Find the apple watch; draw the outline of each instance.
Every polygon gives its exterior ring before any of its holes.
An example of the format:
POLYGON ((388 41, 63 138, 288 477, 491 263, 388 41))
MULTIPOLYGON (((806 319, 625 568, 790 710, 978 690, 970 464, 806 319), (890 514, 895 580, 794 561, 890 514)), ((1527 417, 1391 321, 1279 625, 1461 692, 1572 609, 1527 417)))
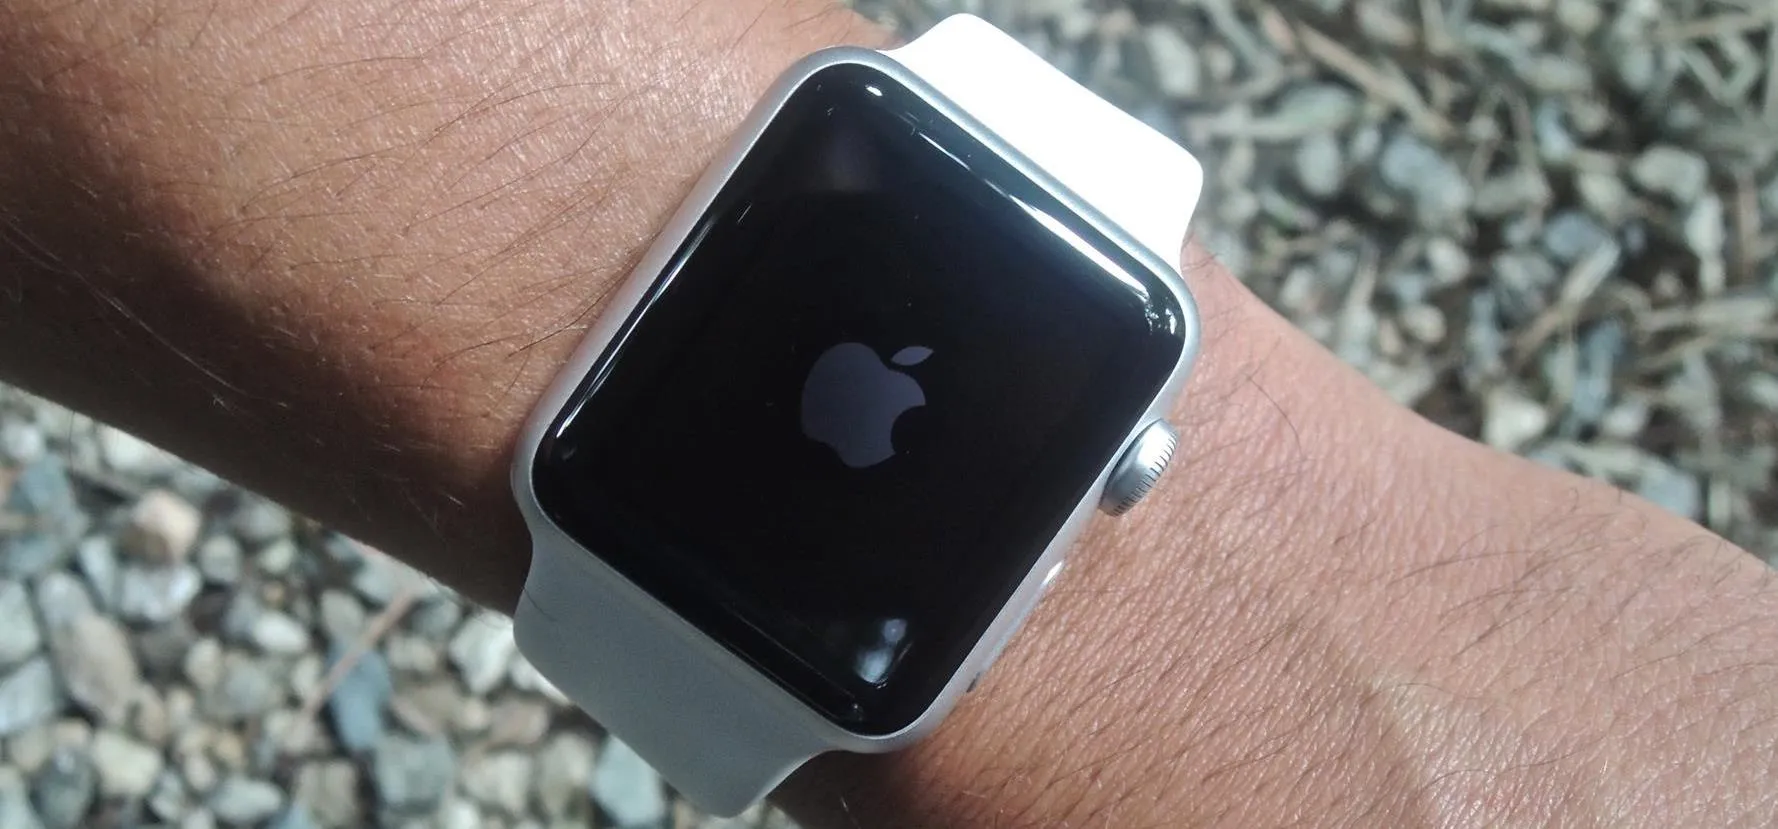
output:
POLYGON ((739 813, 811 756, 833 750, 880 752, 902 747, 931 731, 990 664, 1032 608, 1095 508, 1119 514, 1146 493, 1175 449, 1165 417, 1179 395, 1199 340, 1196 310, 1176 266, 1202 180, 1197 162, 1175 143, 1095 96, 981 19, 957 15, 900 50, 825 49, 794 65, 765 97, 642 259, 536 409, 520 440, 511 482, 533 538, 533 561, 515 619, 520 648, 549 679, 702 809, 739 813))

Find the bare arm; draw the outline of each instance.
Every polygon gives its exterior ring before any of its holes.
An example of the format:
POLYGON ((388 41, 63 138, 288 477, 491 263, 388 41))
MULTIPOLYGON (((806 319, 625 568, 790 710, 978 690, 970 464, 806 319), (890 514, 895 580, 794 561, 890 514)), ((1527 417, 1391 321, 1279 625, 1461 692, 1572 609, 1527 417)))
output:
MULTIPOLYGON (((776 72, 810 49, 842 41, 879 43, 884 35, 815 0, 526 4, 445 0, 88 3, 0 1, 0 375, 126 426, 406 558, 490 605, 511 607, 526 564, 526 541, 504 485, 513 433, 535 396, 694 174, 776 72)), ((936 737, 901 755, 825 759, 794 780, 782 796, 814 825, 1227 825, 1770 824, 1777 813, 1769 783, 1778 759, 1778 601, 1760 564, 1699 528, 1613 490, 1478 448, 1403 411, 1265 308, 1200 252, 1186 251, 1184 266, 1205 310, 1208 342, 1180 417, 1186 454, 1153 498, 1125 520, 1101 523, 1009 655, 936 737)))

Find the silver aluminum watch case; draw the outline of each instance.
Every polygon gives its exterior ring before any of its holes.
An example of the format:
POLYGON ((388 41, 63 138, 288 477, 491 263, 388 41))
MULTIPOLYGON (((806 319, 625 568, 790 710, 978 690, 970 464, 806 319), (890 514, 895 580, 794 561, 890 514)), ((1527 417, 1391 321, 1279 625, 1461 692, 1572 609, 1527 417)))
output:
MULTIPOLYGON (((1164 421, 1180 393, 1198 348, 1200 335, 1196 305, 1173 263, 1162 260, 944 97, 903 64, 888 55, 863 48, 838 47, 811 54, 782 75, 701 178, 605 308, 535 408, 520 437, 510 480, 536 548, 578 549, 578 544, 543 514, 533 486, 532 471, 541 441, 592 367, 599 361, 682 244, 795 89, 820 70, 843 64, 859 64, 876 69, 908 88, 1135 258, 1155 272, 1175 295, 1185 327, 1184 345, 1168 379, 1143 411, 1132 418, 1131 430, 1082 499, 931 706, 908 727, 886 736, 859 735, 833 723, 619 574, 590 551, 577 557, 581 569, 631 606, 600 611, 625 613, 624 622, 613 627, 648 639, 624 643, 628 652, 701 660, 718 666, 733 686, 702 689, 713 706, 730 705, 739 692, 766 702, 786 727, 808 732, 811 754, 828 748, 857 752, 885 752, 907 746, 935 728, 992 661, 1035 606, 1051 576, 1100 503, 1109 476, 1140 434, 1157 421, 1164 421)), ((984 470, 981 486, 995 486, 992 470, 984 470)), ((584 637, 599 637, 611 631, 587 630, 584 637)), ((623 722, 612 723, 621 739, 623 722)))

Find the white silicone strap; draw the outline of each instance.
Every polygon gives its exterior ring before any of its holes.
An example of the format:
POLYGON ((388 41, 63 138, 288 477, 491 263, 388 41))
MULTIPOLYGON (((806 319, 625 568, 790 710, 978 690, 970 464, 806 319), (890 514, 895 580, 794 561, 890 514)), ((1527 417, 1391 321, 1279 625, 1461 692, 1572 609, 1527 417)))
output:
MULTIPOLYGON (((516 635, 526 656, 568 696, 630 746, 692 802, 713 813, 731 816, 761 798, 811 756, 837 747, 832 738, 797 721, 797 703, 760 677, 737 675, 747 669, 712 641, 704 653, 682 645, 704 637, 628 582, 591 569, 603 567, 553 527, 536 527, 533 560, 516 616, 516 635)), ((1195 160, 1171 141, 1081 87, 992 26, 974 17, 951 17, 908 46, 888 53, 1160 258, 1175 268, 1202 177, 1195 160)))
POLYGON ((1163 262, 1177 269, 1188 225, 1202 186, 1202 168, 1187 151, 1152 128, 1089 91, 1005 33, 978 17, 958 15, 949 17, 908 45, 886 53, 907 67, 1151 251, 1163 262))
POLYGON ((674 640, 693 633, 663 608, 654 614, 634 610, 653 602, 632 585, 590 575, 581 568, 601 566, 563 537, 537 543, 523 594, 515 614, 515 634, 526 657, 579 706, 650 763, 681 794, 706 811, 723 816, 734 816, 761 798, 810 757, 833 747, 793 720, 790 713, 729 673, 722 660, 675 645, 674 640))

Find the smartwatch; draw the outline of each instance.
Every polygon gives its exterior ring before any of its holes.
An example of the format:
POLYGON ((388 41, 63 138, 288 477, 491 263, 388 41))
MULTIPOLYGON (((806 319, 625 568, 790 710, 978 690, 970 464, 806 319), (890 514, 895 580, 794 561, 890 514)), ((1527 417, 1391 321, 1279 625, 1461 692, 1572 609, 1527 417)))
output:
POLYGON ((1171 140, 1098 98, 982 19, 956 15, 900 50, 826 49, 799 62, 777 82, 666 226, 536 408, 519 442, 511 482, 533 538, 533 560, 515 618, 521 651, 564 692, 701 809, 732 816, 761 798, 804 761, 824 751, 884 752, 905 746, 931 731, 992 662, 1032 609, 1095 508, 1119 514, 1147 492, 1175 449, 1165 417, 1179 395, 1200 338, 1196 310, 1176 266, 1203 177, 1196 161, 1171 140))

